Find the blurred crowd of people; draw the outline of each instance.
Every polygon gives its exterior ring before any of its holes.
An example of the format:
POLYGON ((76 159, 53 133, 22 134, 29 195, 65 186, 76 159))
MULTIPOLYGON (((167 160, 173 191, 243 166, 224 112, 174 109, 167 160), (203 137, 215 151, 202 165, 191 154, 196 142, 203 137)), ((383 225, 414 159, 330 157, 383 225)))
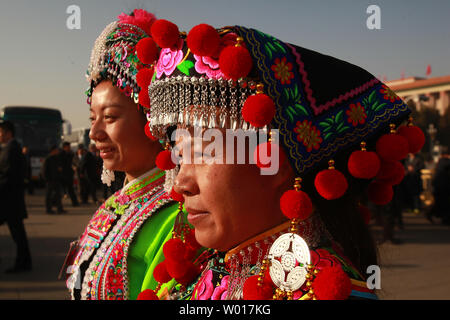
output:
POLYGON ((394 191, 393 200, 388 204, 384 206, 371 205, 371 209, 377 225, 383 226, 383 237, 381 242, 389 242, 395 244, 399 244, 402 242, 394 236, 394 230, 396 226, 400 230, 404 229, 403 218, 403 212, 410 212, 416 215, 422 212, 431 223, 435 223, 437 218, 443 225, 450 225, 450 156, 447 154, 442 154, 438 163, 436 164, 430 185, 433 198, 432 204, 428 206, 422 201, 421 196, 424 191, 424 183, 422 177, 422 170, 426 168, 423 158, 419 155, 410 154, 403 162, 405 173, 404 178, 400 184, 393 187, 394 191))
POLYGON ((89 197, 95 205, 100 203, 110 195, 121 188, 123 181, 118 173, 118 179, 109 187, 101 183, 101 175, 103 163, 95 144, 90 144, 88 150, 81 143, 75 152, 71 151, 71 146, 69 142, 64 142, 61 150, 56 146, 52 147, 43 164, 41 174, 46 183, 46 212, 49 214, 55 214, 53 208, 55 205, 58 215, 65 212, 62 203, 62 197, 69 197, 74 207, 84 204, 89 204, 89 197), (102 199, 98 199, 97 192, 100 188, 102 192, 102 199))

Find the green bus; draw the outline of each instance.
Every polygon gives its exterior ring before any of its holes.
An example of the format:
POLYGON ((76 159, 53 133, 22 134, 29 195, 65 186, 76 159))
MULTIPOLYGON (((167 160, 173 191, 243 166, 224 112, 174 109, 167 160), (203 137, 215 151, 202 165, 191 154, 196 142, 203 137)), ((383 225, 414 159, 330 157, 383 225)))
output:
POLYGON ((28 146, 31 163, 31 171, 32 180, 40 180, 41 167, 45 158, 49 152, 49 148, 54 145, 60 146, 63 127, 63 121, 61 111, 54 109, 41 107, 21 106, 6 106, 1 109, 0 118, 11 121, 15 125, 16 139, 23 146, 28 146))

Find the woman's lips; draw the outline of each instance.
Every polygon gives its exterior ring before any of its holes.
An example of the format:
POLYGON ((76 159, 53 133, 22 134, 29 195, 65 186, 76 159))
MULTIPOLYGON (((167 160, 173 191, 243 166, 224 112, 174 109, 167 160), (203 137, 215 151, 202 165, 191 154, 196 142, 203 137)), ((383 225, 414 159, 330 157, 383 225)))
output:
POLYGON ((185 207, 185 208, 188 213, 187 220, 188 218, 189 223, 190 223, 195 226, 195 224, 197 224, 209 214, 209 212, 200 210, 193 209, 188 207, 185 207))
POLYGON ((105 149, 100 149, 100 157, 103 159, 108 159, 112 158, 115 151, 115 149, 113 148, 103 148, 105 149))

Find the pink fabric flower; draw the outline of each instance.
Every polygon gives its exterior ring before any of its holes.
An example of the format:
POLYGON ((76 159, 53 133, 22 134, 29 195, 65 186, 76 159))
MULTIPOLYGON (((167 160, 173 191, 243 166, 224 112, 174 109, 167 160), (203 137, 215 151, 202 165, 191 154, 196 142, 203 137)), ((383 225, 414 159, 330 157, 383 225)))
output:
POLYGON ((184 40, 180 39, 176 48, 162 48, 159 59, 156 66, 157 78, 159 79, 163 73, 167 76, 171 75, 177 66, 183 59, 183 51, 181 50, 183 46, 183 41, 184 40))
POLYGON ((211 298, 211 300, 225 300, 227 295, 228 285, 228 280, 230 276, 226 276, 222 278, 221 285, 215 288, 211 298))
POLYGON ((131 201, 131 199, 128 195, 124 194, 117 196, 117 199, 120 205, 123 205, 131 201))
POLYGON ((128 15, 125 13, 121 13, 118 17, 120 23, 125 23, 135 25, 139 27, 145 31, 148 35, 151 35, 151 27, 155 20, 156 22, 156 16, 153 14, 143 9, 136 9, 133 11, 134 15, 132 16, 128 15))
POLYGON ((220 68, 218 60, 219 59, 219 55, 223 48, 230 45, 234 45, 236 43, 236 39, 237 35, 234 33, 228 33, 221 39, 221 43, 219 47, 218 52, 213 57, 203 56, 199 56, 194 54, 195 60, 196 58, 195 69, 199 74, 206 74, 208 78, 216 79, 220 78, 225 77, 220 68))
POLYGON ((211 296, 213 292, 213 284, 212 282, 213 274, 211 270, 208 270, 199 282, 196 287, 194 291, 193 297, 196 297, 196 300, 208 300, 211 296))

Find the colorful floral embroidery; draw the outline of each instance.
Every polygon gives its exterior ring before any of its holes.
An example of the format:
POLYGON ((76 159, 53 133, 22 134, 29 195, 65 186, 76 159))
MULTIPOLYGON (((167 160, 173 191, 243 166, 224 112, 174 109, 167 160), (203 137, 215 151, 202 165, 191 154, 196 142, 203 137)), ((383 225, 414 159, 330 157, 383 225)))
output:
POLYGON ((315 150, 319 149, 322 139, 320 135, 320 131, 316 129, 316 127, 312 125, 312 122, 305 119, 303 122, 298 121, 295 129, 294 127, 294 132, 297 133, 297 139, 299 142, 303 142, 303 144, 306 148, 309 153, 314 147, 315 150))
POLYGON ((342 133, 350 128, 350 127, 345 125, 344 116, 344 110, 340 110, 336 115, 329 118, 327 118, 323 121, 319 122, 319 126, 323 129, 324 139, 326 141, 338 134, 342 134, 342 133))
POLYGON ((156 66, 157 79, 159 79, 163 73, 167 76, 170 76, 183 59, 183 50, 182 52, 183 45, 183 41, 181 38, 178 43, 177 47, 173 48, 165 48, 161 50, 160 57, 156 66))
MULTIPOLYGON (((195 69, 198 73, 202 74, 206 74, 208 78, 217 79, 224 77, 224 75, 220 69, 218 61, 218 54, 212 57, 204 56, 199 56, 194 54, 194 58, 196 59, 195 65, 195 69)), ((236 41, 237 34, 233 33, 229 33, 221 38, 221 43, 218 52, 221 52, 224 47, 231 45, 235 45, 236 41)))
POLYGON ((214 287, 212 281, 213 277, 213 273, 210 269, 206 271, 206 272, 201 278, 199 282, 194 290, 193 296, 195 300, 209 300, 212 295, 214 287))
POLYGON ((382 89, 381 87, 380 92, 381 93, 385 96, 382 97, 386 100, 388 100, 393 103, 394 102, 397 100, 401 100, 400 99, 390 88, 385 85, 382 85, 382 89))
POLYGON ((122 269, 120 265, 119 265, 115 268, 112 266, 109 267, 107 272, 107 276, 108 282, 107 280, 105 284, 106 294, 108 300, 122 300, 123 298, 123 278, 122 269))
POLYGON ((195 69, 196 71, 201 74, 206 74, 208 78, 217 79, 224 77, 224 75, 220 69, 218 61, 210 57, 206 56, 199 56, 194 54, 195 60, 196 58, 195 69))
POLYGON ((220 285, 215 288, 211 298, 211 300, 225 300, 228 292, 228 281, 230 277, 230 276, 226 275, 228 276, 223 277, 221 281, 220 285))
POLYGON ((293 66, 291 62, 286 62, 286 57, 281 58, 283 59, 275 58, 274 63, 271 67, 272 71, 274 71, 275 77, 276 79, 280 80, 281 84, 290 84, 292 78, 293 80, 294 76, 293 72, 291 72, 293 66))
POLYGON ((352 124, 353 126, 357 126, 359 122, 359 124, 364 124, 367 117, 367 115, 363 106, 358 102, 357 104, 350 104, 349 109, 345 112, 348 116, 348 122, 352 124))

